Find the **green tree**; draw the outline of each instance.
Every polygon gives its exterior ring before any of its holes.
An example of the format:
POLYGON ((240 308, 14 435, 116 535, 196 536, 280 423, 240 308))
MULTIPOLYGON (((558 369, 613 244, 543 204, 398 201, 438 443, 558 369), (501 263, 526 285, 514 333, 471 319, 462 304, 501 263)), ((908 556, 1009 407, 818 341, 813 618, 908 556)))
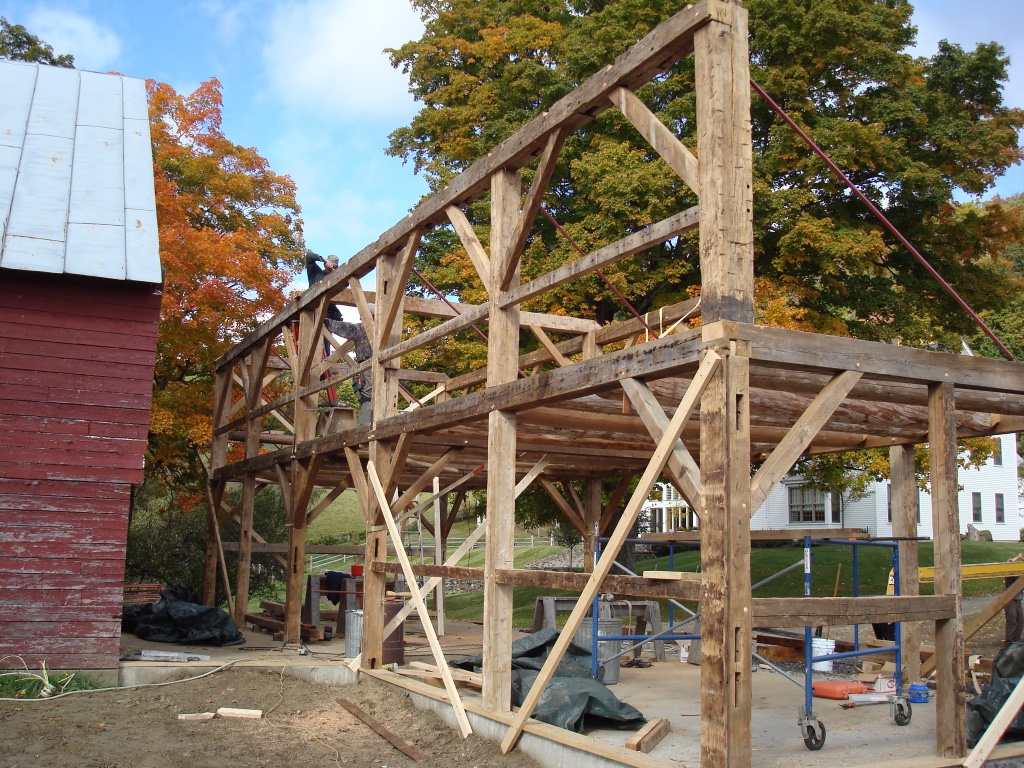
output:
POLYGON ((36 36, 31 34, 23 25, 9 23, 6 18, 0 16, 0 58, 45 64, 68 68, 74 68, 74 58, 71 54, 56 55, 52 46, 46 43, 36 36))
MULTIPOLYGON (((910 2, 896 0, 749 0, 752 74, 837 161, 972 304, 981 309, 998 306, 1011 288, 1003 273, 985 257, 1005 236, 1006 212, 996 205, 984 214, 958 206, 953 193, 982 194, 1021 154, 1017 132, 1024 123, 1024 112, 1002 105, 1007 60, 999 44, 981 44, 972 52, 942 41, 933 57, 915 59, 905 51, 914 41, 910 2)), ((424 36, 391 52, 393 64, 408 74, 412 91, 424 106, 408 125, 392 132, 389 153, 410 160, 436 190, 679 8, 667 0, 450 0, 413 0, 425 23, 424 36)), ((813 330, 920 346, 937 343, 952 347, 971 324, 907 253, 895 243, 764 104, 755 100, 752 113, 755 154, 756 270, 765 288, 779 292, 813 330)), ((590 250, 697 201, 616 111, 610 109, 567 141, 545 203, 583 249, 590 250)), ((700 284, 694 237, 686 237, 659 246, 608 269, 610 277, 641 311, 680 299, 700 284)), ((689 146, 695 146, 692 56, 638 91, 640 96, 689 146)), ((472 301, 483 294, 460 246, 443 228, 427 239, 419 266, 440 288, 472 301)), ((617 298, 592 276, 570 283, 533 302, 530 308, 587 315, 606 323, 620 307, 617 298)), ((539 219, 522 263, 526 279, 576 256, 568 244, 544 221, 539 219)), ((484 200, 469 211, 482 226, 487 220, 484 200)))

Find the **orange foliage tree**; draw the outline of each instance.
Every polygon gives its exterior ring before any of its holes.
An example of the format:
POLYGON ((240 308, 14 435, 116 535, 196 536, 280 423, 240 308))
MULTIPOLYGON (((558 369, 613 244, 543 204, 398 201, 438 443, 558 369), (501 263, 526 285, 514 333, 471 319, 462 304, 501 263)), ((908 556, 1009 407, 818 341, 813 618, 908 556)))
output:
POLYGON ((186 507, 201 498, 205 477, 198 458, 210 441, 214 361, 286 302, 284 290, 301 264, 301 226, 293 179, 274 172, 255 149, 239 146, 226 138, 221 129, 223 103, 220 82, 210 78, 189 95, 178 94, 170 85, 150 81, 148 85, 159 233, 164 282, 147 467, 150 479, 173 494, 177 505, 186 507))

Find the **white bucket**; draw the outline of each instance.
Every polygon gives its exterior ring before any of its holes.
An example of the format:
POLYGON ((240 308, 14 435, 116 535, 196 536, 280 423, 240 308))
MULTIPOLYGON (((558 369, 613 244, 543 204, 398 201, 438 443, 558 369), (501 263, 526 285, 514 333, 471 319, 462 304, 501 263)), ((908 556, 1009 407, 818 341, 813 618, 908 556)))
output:
MULTIPOLYGON (((812 639, 812 656, 815 657, 825 655, 829 655, 835 652, 835 640, 816 637, 812 639)), ((822 672, 833 672, 833 660, 828 660, 819 662, 812 662, 812 670, 822 672)))

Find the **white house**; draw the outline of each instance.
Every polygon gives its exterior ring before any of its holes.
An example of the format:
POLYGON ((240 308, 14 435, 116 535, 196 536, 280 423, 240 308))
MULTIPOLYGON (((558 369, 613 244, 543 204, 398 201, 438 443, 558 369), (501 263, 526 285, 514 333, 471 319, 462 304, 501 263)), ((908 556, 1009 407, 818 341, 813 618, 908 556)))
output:
MULTIPOLYGON (((777 530, 787 528, 862 528, 872 536, 883 537, 892 535, 890 499, 890 483, 884 482, 872 483, 865 497, 855 500, 844 499, 838 494, 827 494, 806 486, 798 476, 789 476, 777 485, 751 519, 751 530, 777 530)), ((960 532, 966 532, 968 524, 991 532, 995 541, 1019 541, 1021 527, 1015 434, 995 436, 999 449, 982 467, 959 470, 959 486, 960 532)), ((649 501, 644 505, 652 531, 667 531, 693 528, 697 523, 686 503, 671 484, 659 484, 662 499, 649 501)), ((930 537, 932 533, 931 500, 929 492, 919 490, 918 536, 930 537)))

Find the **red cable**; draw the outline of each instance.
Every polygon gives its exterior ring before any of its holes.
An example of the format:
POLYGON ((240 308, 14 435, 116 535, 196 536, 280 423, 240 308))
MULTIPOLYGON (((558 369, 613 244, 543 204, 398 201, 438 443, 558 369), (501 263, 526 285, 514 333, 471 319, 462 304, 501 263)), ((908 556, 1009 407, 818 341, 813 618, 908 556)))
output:
POLYGON ((915 258, 996 345, 1007 359, 1014 360, 1013 355, 977 314, 955 290, 930 264, 910 242, 860 190, 824 152, 755 81, 751 77, 750 82, 754 89, 769 105, 811 149, 844 183, 852 191, 915 258))

